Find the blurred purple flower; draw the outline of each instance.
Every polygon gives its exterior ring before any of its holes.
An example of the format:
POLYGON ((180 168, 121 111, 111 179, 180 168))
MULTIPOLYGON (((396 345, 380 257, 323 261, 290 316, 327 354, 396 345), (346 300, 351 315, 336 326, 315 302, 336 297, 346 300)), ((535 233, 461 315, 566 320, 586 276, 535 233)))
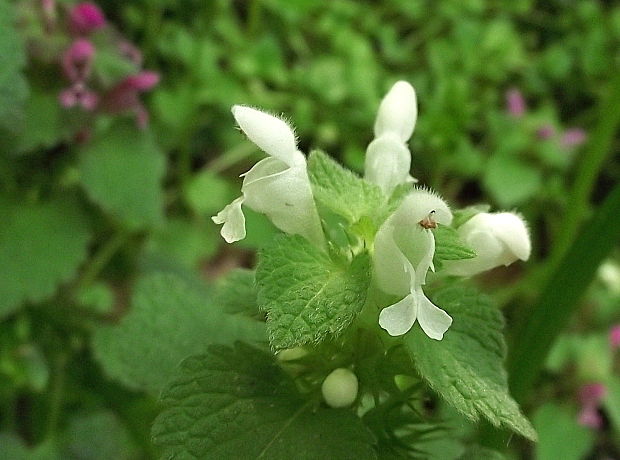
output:
POLYGON ((119 83, 106 94, 102 106, 107 112, 114 113, 133 111, 136 115, 138 126, 144 128, 148 125, 149 113, 141 102, 139 97, 140 93, 148 91, 158 84, 160 79, 159 74, 151 71, 143 71, 141 73, 127 77, 119 83))
POLYGON ((545 140, 549 139, 555 135, 555 128, 550 124, 546 124, 542 126, 537 130, 537 135, 539 139, 545 140))
POLYGON ((83 80, 87 78, 91 68, 91 64, 95 51, 93 44, 88 39, 80 38, 73 42, 71 46, 65 52, 62 57, 62 67, 68 79, 74 82, 83 80))
POLYGON ((607 392, 607 389, 603 383, 590 383, 581 386, 579 393, 579 401, 581 405, 581 409, 578 417, 578 421, 581 425, 596 429, 602 428, 603 420, 598 409, 601 401, 605 396, 607 392))
POLYGON ((563 148, 568 148, 577 147, 581 145, 586 141, 587 137, 587 133, 583 129, 579 128, 571 128, 564 132, 560 142, 563 148))
POLYGON ((516 88, 510 88, 506 93, 506 109, 509 115, 518 118, 522 117, 525 113, 526 109, 526 103, 524 98, 520 90, 516 88))
POLYGON ((69 88, 62 91, 59 96, 59 100, 61 105, 66 108, 70 108, 78 106, 88 111, 92 111, 97 107, 99 100, 98 95, 93 91, 88 89, 83 82, 76 82, 69 88))
POLYGON ((121 54, 126 58, 137 66, 141 66, 143 61, 143 57, 141 52, 135 45, 130 42, 126 40, 121 40, 118 44, 118 49, 121 54))
POLYGON ((70 26, 74 33, 79 34, 88 34, 106 25, 106 21, 105 17, 99 6, 93 3, 87 2, 76 4, 69 12, 70 20, 70 26))
POLYGON ((620 324, 616 324, 610 329, 609 336, 609 340, 610 346, 614 351, 620 348, 620 324))

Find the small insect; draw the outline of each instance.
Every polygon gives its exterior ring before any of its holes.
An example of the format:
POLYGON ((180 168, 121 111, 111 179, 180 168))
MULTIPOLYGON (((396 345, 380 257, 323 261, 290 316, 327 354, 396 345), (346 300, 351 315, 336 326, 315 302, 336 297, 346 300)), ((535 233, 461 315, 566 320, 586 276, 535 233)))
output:
POLYGON ((432 229, 437 228, 437 224, 435 220, 434 219, 435 210, 432 210, 426 217, 419 222, 420 225, 425 229, 432 229))

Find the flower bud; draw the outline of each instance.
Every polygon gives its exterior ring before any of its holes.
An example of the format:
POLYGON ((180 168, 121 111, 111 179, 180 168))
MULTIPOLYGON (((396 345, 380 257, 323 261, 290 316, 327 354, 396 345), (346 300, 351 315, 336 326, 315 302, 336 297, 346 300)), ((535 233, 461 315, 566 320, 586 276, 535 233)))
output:
POLYGON ((106 22, 104 14, 97 4, 88 2, 84 2, 73 7, 70 12, 70 21, 72 29, 78 34, 88 34, 91 32, 104 26, 106 22))
POLYGON ((330 407, 337 408, 341 408, 349 406, 356 400, 358 391, 358 380, 355 374, 346 368, 338 368, 333 371, 327 376, 322 385, 322 392, 324 400, 330 407))
POLYGON ((374 127, 375 137, 378 138, 385 134, 390 133, 396 134, 402 142, 406 142, 411 136, 413 132, 417 118, 417 101, 414 88, 407 81, 398 81, 393 86, 381 102, 374 127))
POLYGON ((477 256, 471 259, 452 261, 447 261, 445 265, 446 270, 450 275, 470 276, 503 265, 507 266, 519 259, 526 261, 529 257, 531 250, 531 244, 528 230, 523 219, 517 214, 506 212, 500 213, 479 213, 462 225, 458 230, 459 235, 463 242, 475 251, 477 256))

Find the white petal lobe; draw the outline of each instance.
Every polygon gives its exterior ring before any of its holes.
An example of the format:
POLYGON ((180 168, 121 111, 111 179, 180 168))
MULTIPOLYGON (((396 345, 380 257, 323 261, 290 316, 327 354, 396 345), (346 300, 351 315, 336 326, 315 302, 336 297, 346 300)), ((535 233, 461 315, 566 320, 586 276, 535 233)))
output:
POLYGON ((244 197, 239 197, 232 202, 216 215, 212 217, 213 222, 217 224, 224 224, 220 231, 221 235, 227 243, 235 242, 244 239, 246 235, 245 222, 245 218, 241 207, 244 200, 244 197))
POLYGON ((433 304, 424 294, 420 289, 414 294, 417 296, 418 306, 417 318, 420 325, 426 335, 435 340, 442 340, 445 333, 449 328, 452 323, 452 318, 443 310, 433 304))
POLYGON ((402 335, 409 331, 415 322, 416 318, 416 299, 415 294, 409 294, 399 302, 383 309, 379 316, 379 324, 384 329, 392 336, 397 336, 402 335))

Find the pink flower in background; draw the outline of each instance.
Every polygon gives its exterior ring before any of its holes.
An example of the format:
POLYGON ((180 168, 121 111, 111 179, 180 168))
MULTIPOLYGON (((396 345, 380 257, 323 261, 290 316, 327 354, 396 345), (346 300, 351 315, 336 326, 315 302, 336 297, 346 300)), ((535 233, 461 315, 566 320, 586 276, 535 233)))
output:
POLYGON ((60 103, 64 108, 80 107, 88 111, 92 111, 97 107, 99 100, 98 95, 93 91, 88 89, 83 82, 76 82, 69 88, 62 91, 59 96, 60 103))
POLYGON ((522 117, 525 113, 526 109, 526 103, 524 98, 520 90, 515 88, 510 88, 506 93, 506 109, 509 115, 518 118, 522 117))
POLYGON ((553 126, 549 124, 547 124, 542 126, 537 130, 537 134, 538 138, 545 140, 552 138, 555 134, 555 130, 553 126))
POLYGON ((89 34, 95 30, 103 27, 106 23, 105 17, 98 5, 88 2, 78 4, 71 9, 69 14, 70 18, 70 25, 75 34, 89 34))
POLYGON ((576 147, 582 145, 586 141, 587 137, 587 133, 583 129, 579 128, 570 128, 562 135, 561 144, 564 148, 569 148, 576 147))
POLYGON ((609 340, 610 346, 612 349, 614 351, 620 348, 620 324, 617 324, 612 327, 609 333, 609 340))
POLYGON ((118 43, 118 49, 121 54, 130 61, 134 63, 138 67, 142 65, 143 59, 142 53, 135 45, 130 42, 126 40, 123 40, 118 43))
POLYGON ((62 67, 68 79, 74 82, 83 80, 87 78, 91 68, 91 64, 95 51, 93 44, 87 39, 80 38, 74 41, 67 51, 66 50, 62 57, 62 67))
POLYGON ((578 421, 581 425, 596 429, 602 428, 603 420, 598 410, 601 401, 605 396, 607 392, 605 385, 601 383, 592 383, 581 386, 579 393, 579 400, 581 405, 581 409, 578 417, 578 421))
POLYGON ((141 102, 139 97, 140 93, 148 91, 158 84, 160 79, 159 74, 151 71, 143 71, 141 73, 127 77, 110 90, 105 96, 102 105, 105 110, 111 113, 117 113, 129 111, 133 111, 136 115, 138 126, 142 128, 147 127, 149 116, 148 112, 141 102))

